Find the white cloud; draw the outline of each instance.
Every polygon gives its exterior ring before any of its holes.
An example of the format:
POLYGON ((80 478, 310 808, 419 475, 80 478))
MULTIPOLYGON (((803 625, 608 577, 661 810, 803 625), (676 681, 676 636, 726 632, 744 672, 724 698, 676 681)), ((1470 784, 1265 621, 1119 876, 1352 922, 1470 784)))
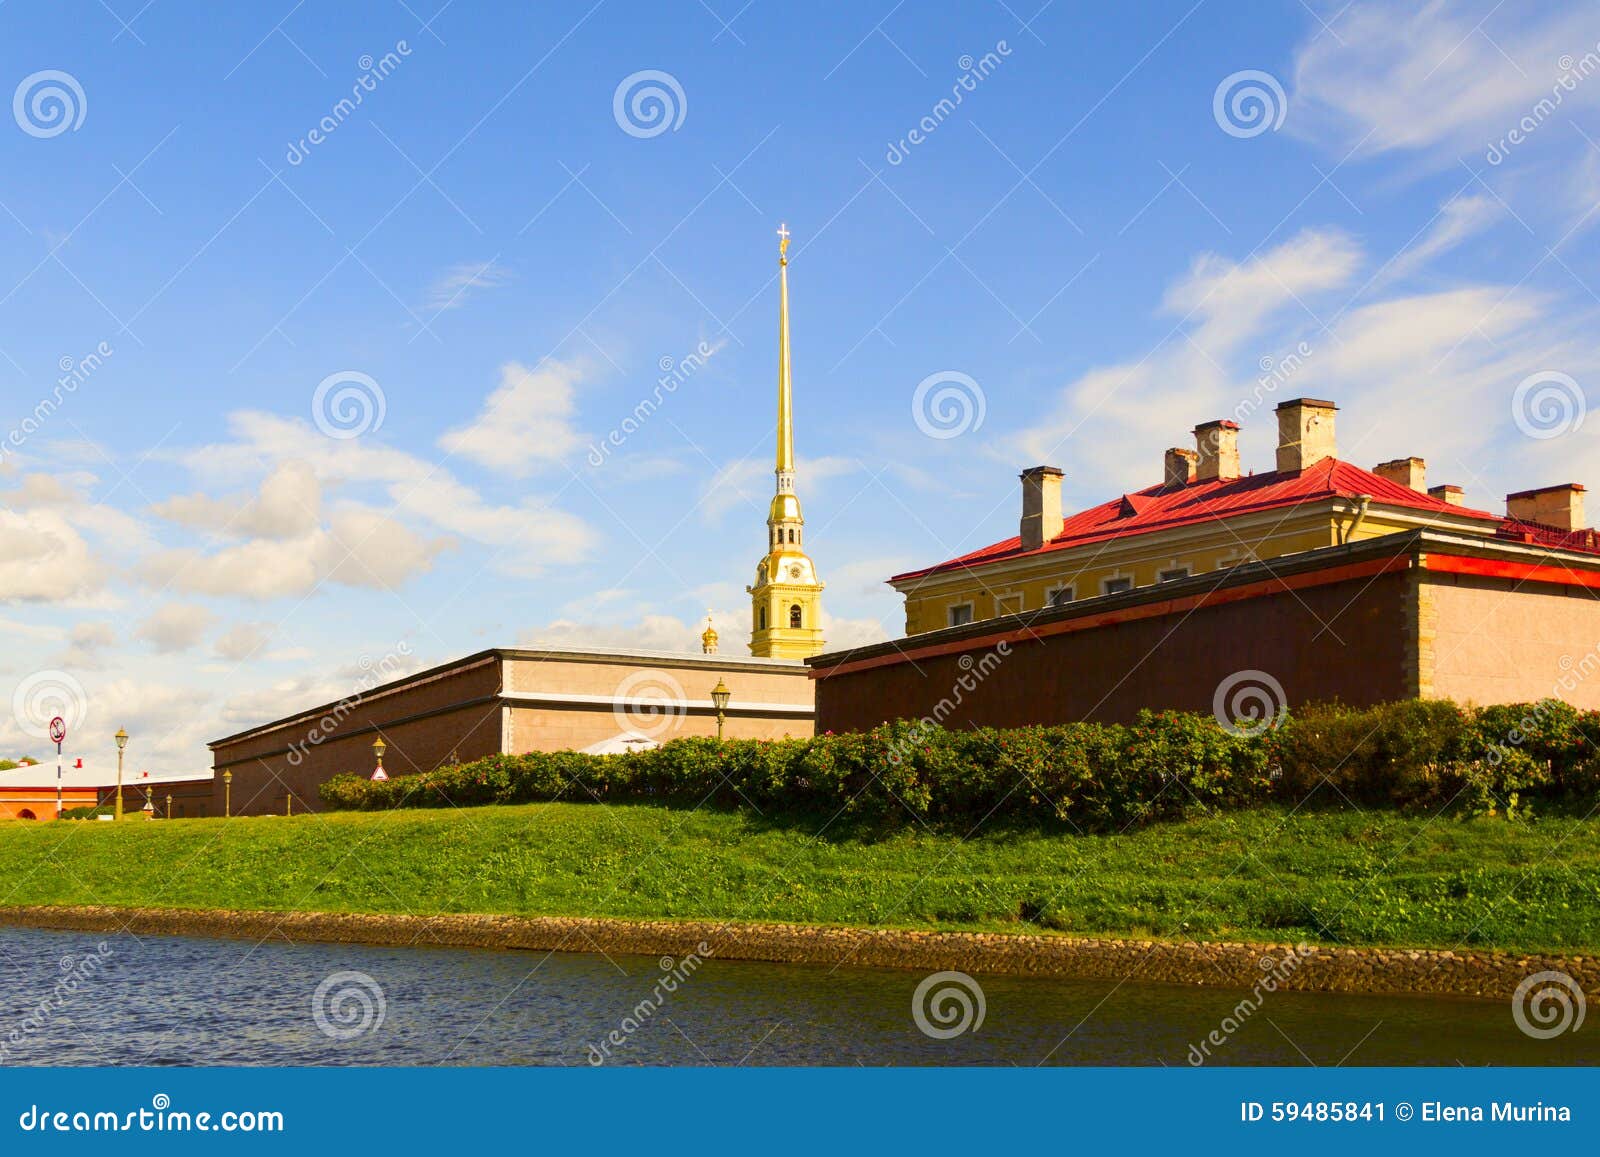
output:
POLYGON ((1221 360, 1276 312, 1301 304, 1304 298, 1351 283, 1362 260, 1361 248, 1350 238, 1336 231, 1308 229, 1277 247, 1238 263, 1215 253, 1205 253, 1195 260, 1188 274, 1168 290, 1162 303, 1164 310, 1201 321, 1192 338, 1205 354, 1221 360))
MULTIPOLYGON (((1312 245, 1294 241, 1295 260, 1283 261, 1278 251, 1243 266, 1207 257, 1165 297, 1167 308, 1192 308, 1213 337, 1203 354, 1180 335, 1135 361, 1091 369, 1064 387, 1058 407, 1045 423, 1014 435, 1013 460, 1065 463, 1067 502, 1085 505, 1158 480, 1162 447, 1189 445, 1191 426, 1208 419, 1233 416, 1242 422, 1241 452, 1245 469, 1270 469, 1276 436, 1271 407, 1279 400, 1307 394, 1339 402, 1340 457, 1364 466, 1407 454, 1429 459, 1431 480, 1467 486, 1470 502, 1495 510, 1507 491, 1569 478, 1585 481, 1584 443, 1573 436, 1539 443, 1515 433, 1510 400, 1518 382, 1539 370, 1557 369, 1584 382, 1600 382, 1600 360, 1590 340, 1598 312, 1524 287, 1466 282, 1432 292, 1385 296, 1392 272, 1374 269, 1352 303, 1346 285, 1372 262, 1350 244, 1312 245), (1263 377, 1259 357, 1293 349, 1302 341, 1311 352, 1285 381, 1263 377), (1296 277, 1259 275, 1268 268, 1300 270, 1296 277)), ((1410 276, 1497 218, 1479 198, 1461 198, 1416 245, 1401 272, 1410 276)))
POLYGON ((1421 7, 1402 2, 1353 4, 1333 21, 1333 32, 1311 36, 1297 51, 1286 129, 1324 142, 1341 156, 1354 149, 1358 155, 1402 151, 1430 155, 1430 160, 1452 164, 1461 152, 1481 157, 1526 116, 1559 116, 1600 103, 1600 84, 1580 79, 1569 93, 1558 87, 1563 57, 1580 57, 1595 49, 1598 36, 1592 16, 1577 10, 1562 12, 1525 7, 1511 9, 1481 1, 1448 8, 1438 1, 1421 7), (1551 112, 1536 113, 1539 101, 1560 99, 1551 112))
POLYGON ((397 589, 408 580, 431 569, 436 555, 453 544, 448 536, 424 536, 382 511, 352 503, 343 506, 331 514, 327 526, 292 539, 255 539, 208 553, 189 547, 156 552, 143 567, 148 580, 185 592, 266 600, 308 595, 326 583, 366 589, 397 589))
MULTIPOLYGON (((539 574, 548 565, 570 565, 587 557, 597 538, 583 519, 554 507, 540 495, 528 495, 516 506, 492 504, 441 466, 369 439, 336 440, 322 437, 305 422, 258 412, 242 412, 229 416, 230 440, 186 452, 177 459, 209 485, 232 485, 273 470, 284 460, 308 463, 324 490, 339 487, 379 487, 388 494, 395 560, 417 567, 458 538, 486 547, 483 558, 497 572, 524 577, 539 574)), ((196 550, 168 552, 154 563, 156 576, 179 575, 189 566, 204 564, 211 572, 196 589, 236 590, 262 599, 309 591, 326 571, 318 562, 339 561, 335 536, 358 548, 358 559, 340 570, 340 582, 360 575, 397 577, 398 567, 377 556, 384 548, 384 534, 370 536, 332 520, 321 532, 280 543, 254 541, 210 555, 196 550), (260 567, 277 568, 278 573, 260 573, 260 567)), ((366 511, 355 519, 371 523, 373 508, 346 505, 342 510, 366 511)))
POLYGON ((103 666, 103 652, 115 646, 119 640, 118 634, 110 623, 102 621, 87 621, 74 624, 68 636, 69 647, 54 663, 65 670, 87 670, 98 669, 103 666))
POLYGON ((274 632, 270 624, 243 622, 235 625, 218 637, 213 644, 214 654, 223 659, 237 663, 253 658, 271 638, 274 632))
POLYGON ((901 616, 897 611, 893 629, 876 619, 844 618, 829 615, 825 607, 822 616, 826 650, 831 652, 850 649, 886 640, 903 634, 901 616))
POLYGON ((1404 279, 1498 221, 1504 216, 1504 207, 1492 197, 1486 194, 1473 196, 1463 195, 1453 198, 1440 208, 1434 222, 1387 265, 1379 274, 1379 283, 1404 279))
MULTIPOLYGON (((700 633, 704 628, 703 619, 690 623, 670 615, 649 613, 642 615, 630 622, 601 622, 563 618, 525 632, 519 637, 519 645, 526 647, 571 648, 598 647, 701 653, 700 633)), ((731 621, 731 617, 725 616, 719 621, 731 621)), ((738 621, 745 622, 742 614, 738 621)))
POLYGON ((103 588, 107 569, 65 515, 54 509, 18 510, 0 508, 0 601, 45 602, 70 602, 88 597, 103 588))
POLYGON ((135 628, 135 637, 148 642, 159 653, 171 653, 185 651, 199 644, 215 619, 213 612, 203 606, 175 603, 167 603, 156 609, 135 628))
POLYGON ((1349 287, 1362 265, 1362 252, 1352 240, 1338 232, 1309 230, 1243 262, 1210 253, 1200 256, 1162 298, 1162 311, 1181 314, 1176 331, 1136 361, 1090 369, 1064 388, 1057 408, 1043 422, 1016 436, 1013 458, 1035 463, 1067 463, 1067 490, 1084 488, 1102 498, 1116 490, 1144 486, 1160 477, 1160 454, 1165 447, 1188 444, 1190 428, 1201 421, 1231 416, 1244 393, 1242 381, 1255 376, 1260 358, 1281 348, 1282 330, 1315 324, 1310 304, 1329 292, 1349 287))
POLYGON ((573 428, 574 390, 586 370, 579 364, 545 360, 531 370, 517 361, 505 363, 500 370, 500 385, 489 395, 479 416, 467 425, 447 432, 438 439, 442 449, 519 479, 550 465, 561 462, 586 444, 586 438, 573 428))
POLYGON ((174 497, 153 507, 155 514, 188 527, 234 538, 256 537, 282 539, 306 534, 319 525, 322 499, 321 486, 311 465, 302 459, 281 462, 262 482, 257 494, 218 499, 203 493, 174 497))
POLYGON ((491 259, 487 262, 467 262, 458 264, 444 271, 429 288, 425 304, 434 314, 461 307, 475 291, 501 286, 511 279, 511 270, 491 259))
MULTIPOLYGON (((755 527, 763 524, 774 492, 775 476, 772 458, 743 458, 725 464, 703 485, 697 505, 703 520, 712 524, 720 523, 730 511, 741 510, 755 516, 755 527)), ((849 474, 861 469, 861 463, 854 459, 839 457, 812 458, 797 461, 797 475, 801 489, 821 483, 831 478, 849 474)))

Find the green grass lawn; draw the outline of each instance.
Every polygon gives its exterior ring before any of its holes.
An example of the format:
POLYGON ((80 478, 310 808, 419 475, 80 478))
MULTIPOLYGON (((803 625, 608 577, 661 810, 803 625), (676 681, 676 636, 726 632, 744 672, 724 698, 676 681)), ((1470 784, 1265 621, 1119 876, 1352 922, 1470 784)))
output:
POLYGON ((775 824, 750 815, 631 806, 536 804, 521 806, 160 822, 0 823, 0 905, 77 904, 417 913, 461 912, 758 920, 897 927, 1115 934, 1164 938, 1305 940, 1327 943, 1593 952, 1600 944, 1600 821, 1545 817, 1529 822, 1406 817, 1392 812, 1297 813, 1265 808, 1102 837, 1006 831, 971 838, 915 831, 861 838, 833 831, 814 837, 820 822, 775 824))

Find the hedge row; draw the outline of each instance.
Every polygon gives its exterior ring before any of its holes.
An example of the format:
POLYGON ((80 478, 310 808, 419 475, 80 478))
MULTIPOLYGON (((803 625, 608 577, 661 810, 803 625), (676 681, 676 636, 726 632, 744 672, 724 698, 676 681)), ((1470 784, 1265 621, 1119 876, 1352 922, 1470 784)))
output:
POLYGON ((1313 706, 1279 718, 1273 726, 1237 735, 1208 715, 1146 711, 1131 725, 1088 723, 1014 729, 943 730, 900 721, 865 732, 780 741, 675 740, 653 750, 601 757, 569 751, 498 756, 380 782, 343 774, 321 785, 322 798, 330 807, 373 810, 558 800, 754 807, 763 812, 821 812, 881 823, 1063 822, 1084 830, 1113 830, 1202 811, 1306 800, 1413 809, 1462 808, 1477 814, 1524 814, 1534 801, 1595 802, 1600 794, 1600 715, 1550 700, 1535 704, 1467 709, 1446 701, 1406 701, 1365 708, 1313 706))

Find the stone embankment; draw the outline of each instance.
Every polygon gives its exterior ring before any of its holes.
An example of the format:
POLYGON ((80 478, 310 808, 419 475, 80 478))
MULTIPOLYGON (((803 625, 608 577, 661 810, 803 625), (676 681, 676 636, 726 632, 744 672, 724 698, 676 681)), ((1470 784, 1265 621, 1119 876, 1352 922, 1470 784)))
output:
POLYGON ((1177 942, 1042 935, 841 928, 799 925, 450 914, 438 916, 84 907, 0 907, 0 924, 99 932, 369 944, 685 956, 820 965, 963 971, 967 973, 1158 982, 1248 989, 1270 971, 1280 988, 1320 992, 1444 994, 1496 998, 1510 996, 1524 977, 1546 970, 1565 972, 1587 991, 1600 991, 1600 958, 1496 952, 1355 948, 1232 942, 1177 942))

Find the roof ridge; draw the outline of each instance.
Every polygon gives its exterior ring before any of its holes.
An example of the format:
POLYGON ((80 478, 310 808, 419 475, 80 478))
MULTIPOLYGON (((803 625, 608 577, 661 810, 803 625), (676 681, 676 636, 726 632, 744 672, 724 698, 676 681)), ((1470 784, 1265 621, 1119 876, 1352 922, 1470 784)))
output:
POLYGON ((1012 536, 937 564, 892 576, 891 582, 1031 554, 1043 554, 1077 545, 1155 532, 1218 518, 1244 515, 1336 497, 1349 499, 1368 497, 1381 504, 1498 523, 1504 520, 1486 511, 1455 505, 1381 476, 1355 463, 1329 456, 1299 471, 1266 471, 1229 478, 1193 480, 1184 485, 1157 484, 1130 491, 1065 516, 1062 530, 1035 550, 1022 552, 1020 536, 1012 536))

